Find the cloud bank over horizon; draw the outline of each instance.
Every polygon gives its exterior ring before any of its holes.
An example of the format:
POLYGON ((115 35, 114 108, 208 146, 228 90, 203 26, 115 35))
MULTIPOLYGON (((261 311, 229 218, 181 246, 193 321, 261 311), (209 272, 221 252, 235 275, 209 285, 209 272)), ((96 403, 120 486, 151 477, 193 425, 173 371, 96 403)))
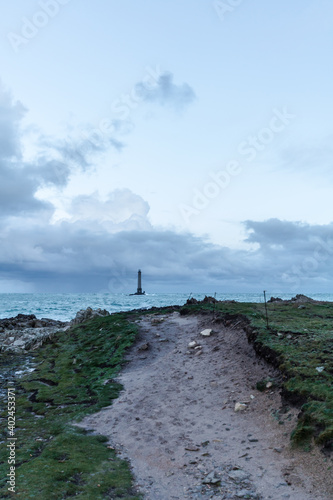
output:
MULTIPOLYGON (((143 269, 146 286, 150 291, 235 292, 260 291, 264 288, 293 293, 303 290, 329 291, 333 273, 333 224, 318 225, 275 218, 260 221, 248 220, 243 222, 246 235, 244 242, 249 249, 234 249, 212 243, 209 238, 151 224, 149 203, 139 194, 127 188, 112 188, 105 197, 97 191, 70 197, 62 217, 54 219, 56 208, 51 201, 40 196, 40 190, 50 186, 57 191, 60 198, 72 175, 78 170, 85 172, 93 165, 93 158, 108 147, 104 144, 84 146, 76 142, 46 141, 42 138, 35 160, 25 161, 22 143, 23 134, 21 124, 27 110, 20 102, 16 102, 4 88, 0 88, 0 291, 80 292, 103 291, 127 293, 133 291, 137 268, 143 269)), ((176 86, 170 74, 162 76, 152 94, 141 94, 145 101, 169 104, 181 108, 194 100, 194 93, 188 85, 176 86)))

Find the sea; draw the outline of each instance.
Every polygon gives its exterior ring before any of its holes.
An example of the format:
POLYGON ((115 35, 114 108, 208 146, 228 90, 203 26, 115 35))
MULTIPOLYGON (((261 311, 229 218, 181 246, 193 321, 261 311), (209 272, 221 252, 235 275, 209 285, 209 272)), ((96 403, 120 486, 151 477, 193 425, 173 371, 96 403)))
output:
MULTIPOLYGON (((59 293, 55 294, 49 293, 0 293, 0 319, 14 317, 19 314, 34 314, 38 319, 47 318, 64 321, 69 321, 74 318, 77 312, 88 307, 105 309, 111 313, 136 309, 147 309, 154 306, 159 307, 173 305, 184 305, 189 297, 193 297, 201 301, 205 297, 206 293, 199 293, 191 295, 183 293, 155 293, 139 296, 120 293, 59 293)), ((264 302, 264 296, 262 292, 259 293, 218 293, 215 295, 217 300, 234 300, 240 302, 264 302)), ((333 302, 333 294, 321 293, 310 294, 304 293, 306 295, 316 300, 329 301, 333 302)), ((278 293, 270 294, 266 295, 267 300, 272 296, 284 299, 291 299, 295 294, 278 293)))

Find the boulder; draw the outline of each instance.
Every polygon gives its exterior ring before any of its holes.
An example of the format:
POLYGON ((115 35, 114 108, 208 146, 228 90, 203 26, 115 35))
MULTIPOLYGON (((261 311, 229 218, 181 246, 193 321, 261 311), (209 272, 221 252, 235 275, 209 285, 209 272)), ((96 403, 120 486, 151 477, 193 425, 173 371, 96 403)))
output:
POLYGON ((213 304, 218 302, 215 297, 209 296, 205 296, 203 300, 202 299, 202 303, 213 303, 213 304))
POLYGON ((302 294, 298 294, 290 300, 293 302, 296 303, 304 303, 315 302, 315 300, 302 294))
POLYGON ((283 302, 283 300, 281 298, 277 297, 272 297, 266 302, 270 303, 275 302, 283 302))
POLYGON ((193 305, 198 304, 198 303, 197 299, 193 298, 190 298, 189 300, 188 298, 186 304, 189 305, 193 305))
POLYGON ((103 310, 99 308, 95 310, 94 310, 90 307, 89 306, 86 310, 82 310, 78 311, 75 317, 70 323, 71 326, 74 325, 80 324, 88 320, 98 317, 102 317, 109 316, 110 314, 107 310, 103 310))

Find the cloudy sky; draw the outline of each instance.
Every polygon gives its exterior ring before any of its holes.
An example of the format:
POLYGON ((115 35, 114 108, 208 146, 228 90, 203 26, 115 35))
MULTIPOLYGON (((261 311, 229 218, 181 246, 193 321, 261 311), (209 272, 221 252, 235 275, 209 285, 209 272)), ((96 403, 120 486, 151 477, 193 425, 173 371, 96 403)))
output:
POLYGON ((332 292, 333 260, 332 188, 333 184, 332 76, 333 4, 330 0, 281 0, 275 3, 264 0, 121 0, 0 0, 0 244, 0 292, 134 291, 137 268, 142 268, 146 292, 261 292, 264 288, 276 292, 332 292))

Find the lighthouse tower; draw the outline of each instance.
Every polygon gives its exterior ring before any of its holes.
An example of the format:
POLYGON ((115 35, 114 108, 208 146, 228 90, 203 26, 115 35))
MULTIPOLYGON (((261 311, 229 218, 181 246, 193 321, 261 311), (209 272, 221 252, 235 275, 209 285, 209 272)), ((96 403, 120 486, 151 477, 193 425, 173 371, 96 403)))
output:
POLYGON ((145 291, 142 291, 141 275, 141 271, 139 268, 138 273, 138 277, 137 292, 129 295, 145 295, 145 291))
POLYGON ((143 294, 142 290, 141 277, 141 271, 139 268, 138 273, 138 282, 137 291, 137 295, 141 295, 143 294))

